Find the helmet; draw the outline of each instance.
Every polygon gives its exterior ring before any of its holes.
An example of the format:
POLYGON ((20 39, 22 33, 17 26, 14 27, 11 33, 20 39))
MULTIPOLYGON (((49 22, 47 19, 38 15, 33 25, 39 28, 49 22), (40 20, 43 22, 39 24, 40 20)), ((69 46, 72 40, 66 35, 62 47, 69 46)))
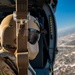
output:
POLYGON ((14 32, 16 32, 15 23, 13 20, 12 15, 8 15, 10 16, 5 17, 1 23, 1 28, 0 26, 1 30, 1 46, 3 47, 7 47, 7 48, 11 46, 12 47, 16 47, 16 44, 14 42, 16 37, 16 33, 14 32))
MULTIPOLYGON (((1 23, 1 28, 0 26, 1 30, 1 46, 7 49, 7 50, 10 49, 16 49, 16 24, 14 20, 13 19, 13 15, 12 14, 8 15, 7 17, 5 17, 1 23)), ((38 22, 34 17, 30 16, 30 20, 28 22, 28 27, 29 31, 28 35, 29 33, 28 37, 28 41, 27 45, 29 54, 29 59, 34 59, 38 53, 39 52, 38 41, 40 35, 39 34, 40 29, 39 28, 37 24, 40 24, 38 22), (37 37, 38 37, 38 38, 37 39, 37 37), (32 40, 33 39, 35 40, 32 40)))

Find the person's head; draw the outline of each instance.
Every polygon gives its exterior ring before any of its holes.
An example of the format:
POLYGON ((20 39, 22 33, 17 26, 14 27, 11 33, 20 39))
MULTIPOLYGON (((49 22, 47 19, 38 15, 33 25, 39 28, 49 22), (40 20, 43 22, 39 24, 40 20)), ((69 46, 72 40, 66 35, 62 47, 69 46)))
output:
MULTIPOLYGON (((1 23, 1 28, 0 26, 1 30, 1 47, 3 47, 8 50, 14 52, 16 49, 16 24, 14 20, 13 19, 13 15, 11 15, 13 14, 9 15, 3 19, 3 21, 1 23)), ((38 22, 34 17, 30 16, 30 18, 28 22, 28 32, 29 30, 28 35, 29 33, 28 38, 28 45, 29 57, 30 59, 34 59, 38 53, 39 49, 40 48, 36 48, 38 47, 38 43, 39 33, 40 30, 37 24, 40 24, 38 22), (29 48, 30 47, 32 48, 29 48), (33 51, 33 49, 34 49, 34 50, 33 51), (33 55, 32 56, 32 54, 33 54, 33 55)))
POLYGON ((6 17, 2 20, 1 24, 1 28, 0 26, 1 30, 1 47, 3 47, 8 50, 11 49, 12 49, 13 52, 16 48, 15 40, 16 38, 16 32, 15 34, 16 30, 15 22, 13 20, 12 15, 10 15, 6 17))

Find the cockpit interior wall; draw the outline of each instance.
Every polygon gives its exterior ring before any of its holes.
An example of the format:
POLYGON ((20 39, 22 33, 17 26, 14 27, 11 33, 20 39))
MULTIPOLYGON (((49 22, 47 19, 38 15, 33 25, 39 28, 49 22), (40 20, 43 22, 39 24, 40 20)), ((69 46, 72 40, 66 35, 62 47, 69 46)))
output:
MULTIPOLYGON (((3 18, 9 14, 13 13, 13 12, 15 9, 15 0, 0 0, 0 22, 1 22, 3 18)), ((29 9, 28 7, 29 11, 32 7, 42 7, 43 4, 46 3, 50 4, 51 1, 53 1, 52 6, 54 9, 55 10, 56 10, 57 0, 29 0, 28 3, 29 9)))

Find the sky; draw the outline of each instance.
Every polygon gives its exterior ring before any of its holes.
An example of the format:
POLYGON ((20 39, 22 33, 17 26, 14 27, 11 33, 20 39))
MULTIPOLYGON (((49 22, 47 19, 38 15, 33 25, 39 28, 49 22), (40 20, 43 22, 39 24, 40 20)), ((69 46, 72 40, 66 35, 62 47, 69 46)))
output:
POLYGON ((57 26, 57 30, 58 32, 67 30, 71 28, 74 28, 75 26, 75 0, 58 0, 58 2, 56 12, 55 14, 57 26))

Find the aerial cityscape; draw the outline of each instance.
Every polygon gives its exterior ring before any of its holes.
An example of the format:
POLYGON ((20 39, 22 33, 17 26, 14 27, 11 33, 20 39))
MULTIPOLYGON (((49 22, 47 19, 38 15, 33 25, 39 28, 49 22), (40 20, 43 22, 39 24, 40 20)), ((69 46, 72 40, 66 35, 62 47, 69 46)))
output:
POLYGON ((54 64, 54 69, 55 73, 54 71, 55 74, 53 75, 75 75, 75 33, 70 33, 72 34, 66 34, 68 35, 58 37, 58 43, 57 41, 58 47, 58 54, 56 55, 55 66, 54 64))

